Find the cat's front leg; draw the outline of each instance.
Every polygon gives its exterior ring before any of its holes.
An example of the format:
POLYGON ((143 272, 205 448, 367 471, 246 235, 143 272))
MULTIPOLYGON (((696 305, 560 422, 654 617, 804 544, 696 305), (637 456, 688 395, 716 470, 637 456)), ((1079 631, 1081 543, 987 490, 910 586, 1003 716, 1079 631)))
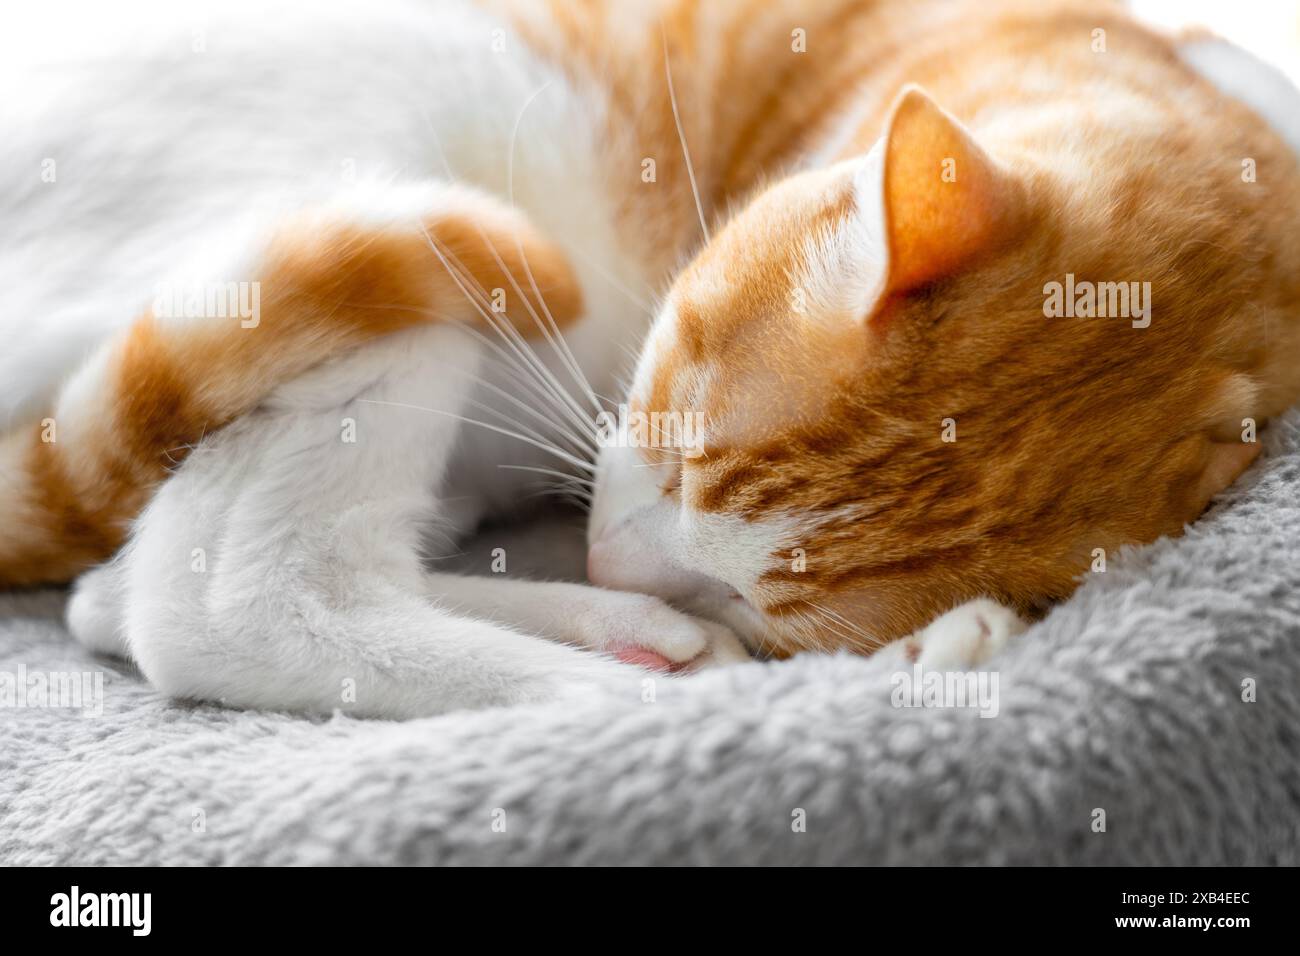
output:
POLYGON ((960 605, 938 617, 925 627, 886 649, 888 653, 899 656, 909 664, 919 664, 922 668, 936 670, 961 670, 980 667, 1006 647, 1011 640, 1026 630, 1028 624, 1013 610, 989 598, 978 598, 960 605))
POLYGON ((684 614, 655 597, 573 583, 433 574, 428 583, 439 600, 451 607, 558 642, 572 644, 608 654, 623 661, 658 670, 696 670, 704 667, 750 660, 748 652, 731 631, 723 625, 684 614))

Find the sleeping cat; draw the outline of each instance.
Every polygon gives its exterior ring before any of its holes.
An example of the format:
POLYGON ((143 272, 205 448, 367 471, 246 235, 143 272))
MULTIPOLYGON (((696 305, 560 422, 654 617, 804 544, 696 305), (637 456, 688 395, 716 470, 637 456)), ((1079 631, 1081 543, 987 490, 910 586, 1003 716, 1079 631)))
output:
POLYGON ((5 65, 43 93, 3 107, 4 152, 0 286, 4 291, 3 413, 0 583, 27 585, 78 579, 68 623, 87 646, 132 657, 161 692, 234 705, 397 717, 580 696, 599 686, 639 689, 646 665, 684 669, 809 649, 867 651, 912 634, 909 650, 937 666, 981 661, 1113 548, 1176 533, 1255 459, 1254 428, 1300 398, 1300 138, 1295 93, 1265 66, 1209 37, 1176 43, 1094 3, 773 1, 430 3, 376 0, 361 15, 327 3, 305 11, 226 3, 199 17, 162 4, 120 34, 114 17, 63 25, 58 59, 21 43, 5 65), (589 585, 429 571, 469 534, 557 480, 591 500, 589 585), (620 400, 627 419, 702 422, 688 443, 654 429, 606 435, 594 424, 620 400), (1047 307, 1048 287, 1065 279, 1108 291, 1064 318, 1047 307), (1149 283, 1149 322, 1130 321, 1118 284, 1149 283), (639 349, 630 388, 623 396, 616 372, 639 349))

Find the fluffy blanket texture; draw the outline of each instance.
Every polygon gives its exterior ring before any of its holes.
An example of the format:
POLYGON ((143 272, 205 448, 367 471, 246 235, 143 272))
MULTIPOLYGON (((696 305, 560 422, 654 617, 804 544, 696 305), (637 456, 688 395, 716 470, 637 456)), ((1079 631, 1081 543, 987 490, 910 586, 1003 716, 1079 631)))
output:
POLYGON ((60 627, 61 594, 12 595, 0 599, 0 675, 103 673, 102 710, 22 706, 0 708, 0 862, 149 864, 500 863, 809 863, 1300 864, 1300 411, 1267 429, 1267 455, 1183 537, 1123 553, 989 666, 998 674, 997 716, 986 718, 970 707, 897 707, 899 659, 805 656, 788 662, 739 666, 676 682, 658 680, 653 702, 596 697, 580 708, 538 708, 459 714, 401 724, 243 712, 163 701, 128 665, 90 657, 60 627))

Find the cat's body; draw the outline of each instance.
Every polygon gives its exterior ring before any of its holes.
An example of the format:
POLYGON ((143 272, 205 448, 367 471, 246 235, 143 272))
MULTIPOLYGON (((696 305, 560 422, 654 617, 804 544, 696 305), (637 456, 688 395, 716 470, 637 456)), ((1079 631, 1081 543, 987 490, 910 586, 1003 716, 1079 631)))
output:
MULTIPOLYGON (((563 644, 696 664, 744 658, 729 629, 672 610, 653 596, 515 579, 507 573, 468 579, 428 571, 422 558, 455 553, 458 539, 554 482, 534 469, 562 467, 586 478, 538 445, 557 444, 580 459, 594 451, 588 426, 599 397, 621 398, 617 377, 648 328, 649 303, 725 215, 787 173, 797 202, 843 189, 894 159, 859 160, 883 132, 902 143, 916 124, 945 124, 914 96, 895 106, 905 81, 921 82, 994 153, 1007 143, 1031 164, 1058 164, 1053 188, 1085 190, 1101 168, 1100 221, 1144 164, 1125 165, 1124 148, 1190 129, 1187 149, 1255 157, 1271 176, 1295 174, 1295 160, 1242 107, 1208 132, 1193 127, 1212 94, 1171 51, 1117 15, 1020 11, 1006 25, 969 3, 502 4, 495 12, 468 5, 386 1, 370 5, 360 25, 329 9, 285 14, 289 21, 230 8, 200 18, 172 16, 145 59, 91 59, 59 90, 0 120, 30 137, 28 150, 6 150, 5 181, 26 183, 5 211, 0 282, 8 341, 22 343, 4 358, 0 409, 14 424, 41 416, 78 354, 127 326, 163 287, 260 282, 263 317, 253 326, 158 318, 108 346, 64 388, 52 415, 57 440, 15 430, 3 445, 4 468, 32 480, 8 497, 0 521, 22 531, 0 547, 0 582, 37 583, 65 577, 104 558, 143 505, 126 550, 78 588, 70 624, 93 647, 131 655, 166 693, 252 706, 406 715, 558 697, 621 681, 636 692, 642 672, 563 644), (1147 44, 1149 77, 1124 60, 1111 76, 1079 76, 1090 56, 1123 56, 1124 43, 1147 44), (1063 94, 1080 89, 1102 104, 1062 116, 1063 94), (1110 53, 1090 51, 1093 28, 1110 28, 1110 53), (531 444, 455 416, 526 432, 531 444), (41 183, 39 159, 56 160, 56 181, 41 183), (1242 150, 1214 140, 1243 129, 1242 150), (499 288, 509 322, 491 309, 499 288)), ((839 236, 839 215, 787 223, 758 203, 745 215, 761 217, 738 241, 736 223, 714 241, 678 284, 644 356, 633 401, 650 408, 676 408, 672 380, 730 355, 735 392, 778 409, 751 407, 746 422, 714 404, 708 443, 688 468, 730 468, 715 490, 688 487, 700 520, 672 533, 633 519, 674 490, 653 460, 603 461, 593 521, 593 578, 617 587, 648 591, 725 622, 753 647, 873 644, 923 626, 938 610, 986 592, 1021 607, 1065 593, 1083 543, 1104 547, 1172 531, 1199 508, 1194 500, 1096 531, 1094 539, 1050 543, 1021 586, 998 577, 966 545, 925 595, 911 580, 861 598, 882 608, 875 628, 834 602, 852 575, 844 532, 795 526, 800 507, 821 516, 834 512, 817 474, 798 487, 826 499, 803 502, 774 466, 772 489, 746 488, 728 454, 804 422, 787 390, 796 385, 747 360, 744 339, 725 331, 787 299, 789 281, 811 297, 820 319, 828 301, 856 292, 863 313, 881 282, 897 300, 1007 242, 997 216, 976 222, 967 248, 908 265, 912 240, 872 227, 890 256, 853 231, 839 236), (814 540, 811 577, 826 599, 794 592, 776 562, 814 540), (724 313, 692 333, 710 298, 724 313)), ((1266 349, 1251 328, 1183 337, 1225 351, 1205 385, 1220 418, 1267 417, 1300 393, 1295 281, 1254 314, 1290 315, 1266 349)), ((1242 200, 1243 229, 1255 229, 1274 259, 1295 188, 1275 190, 1271 213, 1242 200)), ((939 430, 948 413, 979 436, 978 408, 963 412, 912 398, 919 426, 939 430)), ((808 358, 813 419, 831 421, 835 397, 818 394, 839 373, 808 358)), ((1232 448, 1191 497, 1209 498, 1254 457, 1232 448)), ((1016 629, 1015 616, 979 601, 963 626, 996 622, 996 639, 1016 629)), ((961 153, 957 181, 980 183, 980 152, 961 153)), ((931 534, 960 526, 925 495, 931 534)), ((936 549, 936 538, 898 540, 897 549, 936 549)), ((1223 233, 1224 217, 1204 211, 1206 234, 1223 233)), ((1014 542, 1018 561, 1043 542, 1014 542)), ((1059 276, 1024 270, 1034 287, 1059 276)))
MULTIPOLYGON (((571 354, 593 391, 612 396, 648 321, 647 304, 680 254, 648 255, 637 232, 620 233, 608 183, 615 160, 600 139, 609 113, 600 88, 581 88, 529 50, 507 21, 465 3, 371 5, 359 32, 345 9, 290 12, 291 29, 256 3, 241 11, 225 3, 198 20, 161 11, 172 23, 124 63, 99 64, 105 109, 88 131, 79 117, 44 111, 34 137, 57 162, 56 182, 44 184, 27 154, 8 152, 12 179, 45 191, 4 250, 7 286, 21 298, 5 312, 15 350, 4 356, 7 412, 14 421, 43 406, 83 353, 131 321, 163 291, 262 278, 256 253, 284 222, 303 211, 344 223, 414 221, 447 205, 444 183, 465 183, 515 203, 564 252, 579 281, 587 319, 565 328, 564 352, 541 342, 528 349, 492 332, 433 326, 398 334, 284 386, 262 409, 205 444, 150 503, 126 556, 84 581, 69 609, 73 632, 104 650, 132 653, 155 683, 169 692, 250 705, 318 710, 342 704, 343 680, 355 681, 357 713, 395 714, 551 697, 621 667, 521 633, 598 646, 655 646, 677 658, 695 657, 721 628, 690 621, 650 597, 494 578, 481 601, 471 601, 469 581, 424 575, 418 558, 448 554, 486 516, 508 514, 558 482, 529 468, 570 468, 546 452, 510 437, 444 417, 456 413, 515 430, 512 420, 554 442, 594 410, 564 363, 571 354), (293 626, 326 591, 338 597, 337 624, 310 631, 321 652, 350 640, 380 660, 430 654, 411 698, 342 650, 315 687, 301 678, 310 651, 294 640, 293 626), (264 664, 222 676, 238 642, 256 633, 280 635, 263 647, 300 665, 264 664), (519 586, 528 615, 493 614, 522 633, 488 623, 497 591, 519 586), (260 77, 256 90, 229 91, 236 63, 260 77), (142 205, 107 217, 95 201, 105 195, 142 205), (316 550, 325 569, 315 576, 297 565, 316 550), (24 315, 49 315, 49 326, 33 336, 24 315), (60 149, 60 133, 81 129, 82 141, 60 149), (47 282, 22 281, 36 261, 47 282)), ((79 392, 94 415, 103 379, 67 387, 75 411, 55 411, 60 446, 76 447, 79 392)), ((513 314, 538 267, 536 255, 501 282, 513 314)), ((419 260, 430 271, 444 268, 428 246, 419 260)), ((494 244, 506 256, 516 237, 504 230, 494 244)), ((634 157, 626 178, 639 184, 640 161, 634 157)), ((538 302, 556 308, 546 279, 538 302)), ((94 105, 74 100, 61 103, 70 112, 94 105)), ((253 341, 266 328, 235 329, 253 341)))

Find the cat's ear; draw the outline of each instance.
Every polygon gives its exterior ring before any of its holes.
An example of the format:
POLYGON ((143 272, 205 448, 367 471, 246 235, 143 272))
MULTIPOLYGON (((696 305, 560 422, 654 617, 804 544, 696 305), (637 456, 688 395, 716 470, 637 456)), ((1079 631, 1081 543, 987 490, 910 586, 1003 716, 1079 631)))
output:
POLYGON ((915 85, 903 90, 894 106, 883 137, 864 164, 856 186, 881 223, 887 256, 885 291, 890 294, 907 292, 956 272, 987 250, 1011 239, 1023 218, 1024 194, 1020 182, 978 144, 968 130, 915 85))

